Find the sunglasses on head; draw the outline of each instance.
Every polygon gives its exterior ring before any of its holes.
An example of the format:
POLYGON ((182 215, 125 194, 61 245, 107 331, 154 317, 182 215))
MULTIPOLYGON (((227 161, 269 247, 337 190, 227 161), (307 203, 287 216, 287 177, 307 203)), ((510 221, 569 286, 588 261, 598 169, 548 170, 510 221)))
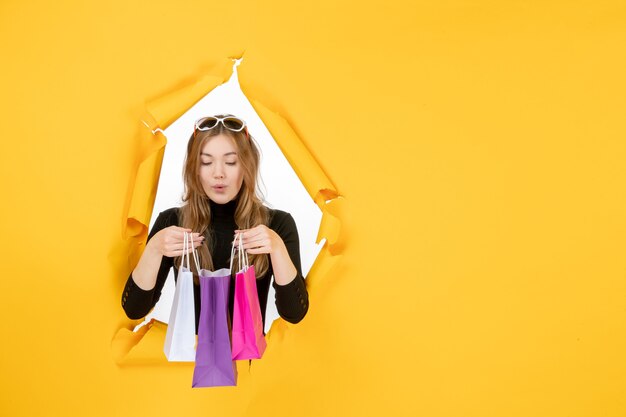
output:
POLYGON ((220 117, 212 116, 204 117, 196 121, 194 126, 196 131, 207 131, 212 129, 216 127, 220 122, 227 129, 236 132, 240 132, 245 129, 246 125, 244 121, 238 118, 233 116, 220 117))

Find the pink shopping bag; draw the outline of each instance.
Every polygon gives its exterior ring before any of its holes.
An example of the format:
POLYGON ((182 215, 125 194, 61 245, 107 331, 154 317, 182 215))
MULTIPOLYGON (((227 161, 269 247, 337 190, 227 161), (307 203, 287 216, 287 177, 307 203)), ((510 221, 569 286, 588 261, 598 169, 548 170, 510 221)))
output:
POLYGON ((239 239, 239 264, 242 269, 235 275, 235 288, 233 312, 232 327, 232 359, 236 360, 257 359, 261 358, 267 346, 263 331, 263 324, 261 311, 258 297, 254 265, 249 266, 248 263, 247 255, 243 249, 241 239, 239 239))

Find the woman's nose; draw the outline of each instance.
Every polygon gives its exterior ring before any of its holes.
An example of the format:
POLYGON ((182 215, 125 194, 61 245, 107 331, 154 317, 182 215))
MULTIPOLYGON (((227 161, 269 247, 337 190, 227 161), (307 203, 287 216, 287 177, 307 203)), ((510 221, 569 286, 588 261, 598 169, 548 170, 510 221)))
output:
POLYGON ((213 174, 215 178, 223 178, 224 176, 224 171, 223 167, 219 164, 216 164, 215 167, 214 172, 213 174))

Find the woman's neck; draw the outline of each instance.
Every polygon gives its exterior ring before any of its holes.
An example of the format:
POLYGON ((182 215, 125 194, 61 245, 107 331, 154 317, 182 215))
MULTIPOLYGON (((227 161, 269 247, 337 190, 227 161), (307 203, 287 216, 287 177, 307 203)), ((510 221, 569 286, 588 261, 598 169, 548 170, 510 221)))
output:
POLYGON ((211 216, 216 219, 233 218, 237 207, 237 199, 234 199, 224 204, 219 204, 211 200, 209 200, 210 207, 211 211, 211 216))

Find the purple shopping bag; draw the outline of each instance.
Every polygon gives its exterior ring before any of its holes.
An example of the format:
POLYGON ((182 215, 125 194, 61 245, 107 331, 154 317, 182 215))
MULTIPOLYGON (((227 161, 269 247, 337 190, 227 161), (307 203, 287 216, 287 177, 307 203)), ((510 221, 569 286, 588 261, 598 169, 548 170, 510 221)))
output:
POLYGON ((263 331, 263 322, 258 297, 254 265, 249 267, 244 266, 244 269, 236 274, 232 330, 232 360, 257 359, 261 358, 267 346, 263 331))
POLYGON ((196 355, 192 387, 235 386, 237 373, 235 363, 232 359, 229 330, 228 307, 228 301, 230 281, 230 269, 221 269, 214 272, 202 270, 200 274, 201 305, 196 355))

